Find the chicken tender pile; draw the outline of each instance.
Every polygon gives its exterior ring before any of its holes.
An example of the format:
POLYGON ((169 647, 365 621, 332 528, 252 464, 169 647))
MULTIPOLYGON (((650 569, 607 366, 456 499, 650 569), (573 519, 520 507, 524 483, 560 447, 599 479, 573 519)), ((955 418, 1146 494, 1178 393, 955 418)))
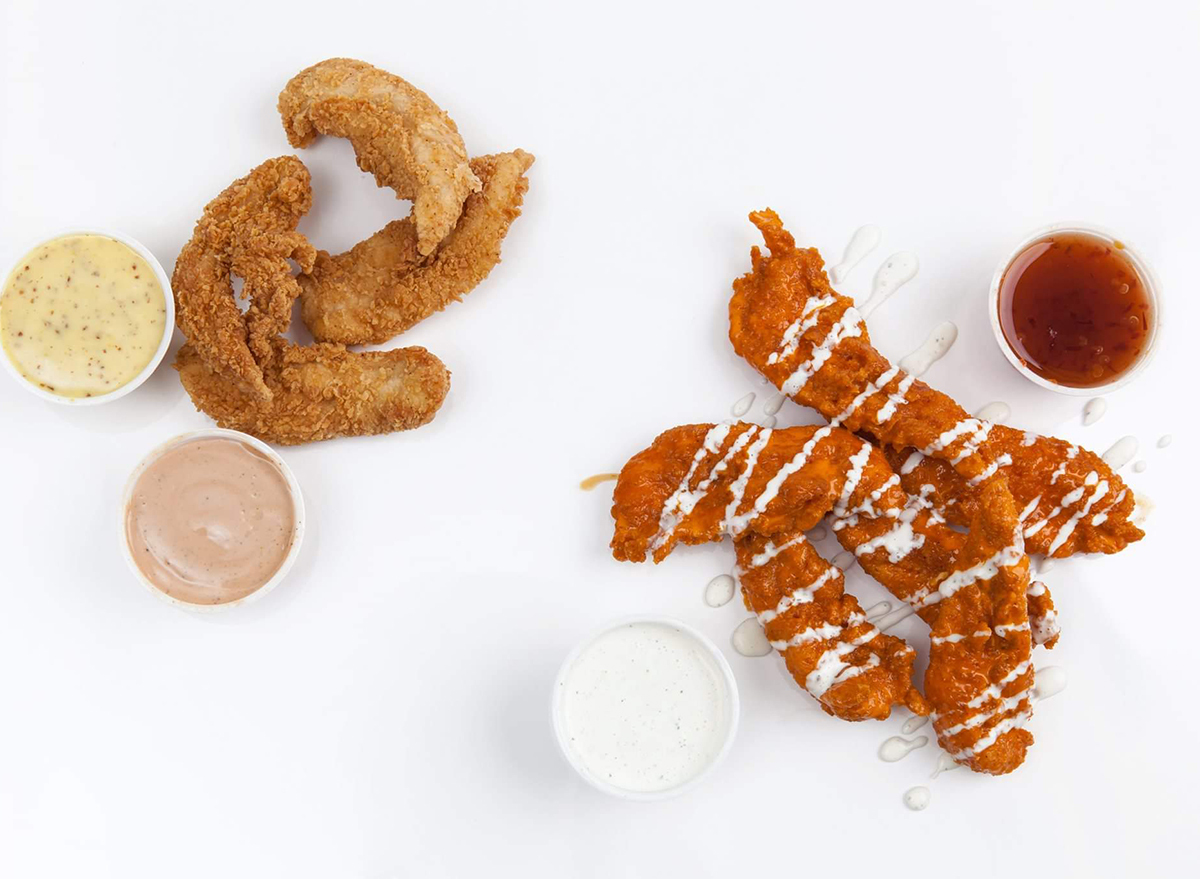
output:
POLYGON ((419 346, 380 352, 352 352, 345 345, 384 342, 468 293, 499 263, 501 242, 519 213, 533 156, 521 150, 470 160, 454 122, 427 95, 396 76, 359 61, 334 58, 304 70, 288 83, 277 102, 287 136, 295 147, 306 147, 321 133, 349 138, 362 169, 413 203, 413 212, 340 256, 319 251, 295 229, 312 204, 311 177, 302 162, 291 155, 269 160, 232 184, 207 205, 191 239, 177 258, 173 280, 178 325, 188 338, 174 365, 194 403, 223 427, 240 430, 275 443, 294 444, 343 436, 383 433, 422 426, 434 417, 449 390, 449 372, 439 359, 419 346), (303 347, 285 339, 295 299, 302 298, 302 315, 318 343, 303 347), (233 277, 243 279, 244 312, 235 301, 233 277))

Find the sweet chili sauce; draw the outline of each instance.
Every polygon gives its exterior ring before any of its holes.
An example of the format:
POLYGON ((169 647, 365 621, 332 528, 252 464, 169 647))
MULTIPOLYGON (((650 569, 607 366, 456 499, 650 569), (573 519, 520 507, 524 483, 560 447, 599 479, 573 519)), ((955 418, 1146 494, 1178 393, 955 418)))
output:
POLYGON ((1090 387, 1110 383, 1137 362, 1148 343, 1153 316, 1151 300, 1143 282, 1122 245, 1084 232, 1054 233, 1028 246, 1012 261, 1001 280, 999 296, 999 316, 1004 337, 1021 361, 1036 374, 1055 383, 1075 387, 1090 387))

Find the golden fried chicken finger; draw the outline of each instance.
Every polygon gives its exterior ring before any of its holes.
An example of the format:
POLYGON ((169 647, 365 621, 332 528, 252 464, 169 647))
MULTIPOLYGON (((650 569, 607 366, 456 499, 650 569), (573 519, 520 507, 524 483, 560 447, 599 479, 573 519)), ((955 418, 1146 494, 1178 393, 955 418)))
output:
POLYGON ((423 92, 397 76, 355 59, 335 58, 313 65, 290 79, 278 98, 278 108, 290 144, 298 149, 310 145, 320 133, 350 139, 361 169, 374 175, 379 186, 390 186, 400 199, 412 199, 419 255, 429 255, 455 225, 467 195, 480 190, 480 182, 468 164, 467 153, 454 122, 423 92))
POLYGON ((189 343, 180 350, 175 365, 192 400, 221 427, 247 432, 268 442, 289 445, 344 436, 378 434, 418 427, 432 420, 449 389, 449 373, 439 359, 419 346, 383 352, 349 352, 339 345, 299 346, 279 341, 275 364, 267 371, 266 380, 273 393, 267 402, 248 392, 246 386, 213 370, 189 343))
POLYGON ((379 433, 419 426, 432 419, 449 389, 449 375, 441 361, 421 348, 365 353, 348 352, 341 344, 295 345, 280 336, 290 322, 291 308, 300 288, 290 271, 288 256, 310 266, 315 252, 294 228, 312 200, 308 172, 296 157, 286 157, 265 162, 210 201, 176 264, 173 280, 179 325, 188 338, 175 363, 192 401, 224 427, 242 430, 269 441, 291 444, 340 436, 379 433), (244 316, 234 302, 231 274, 241 274, 250 305, 244 316))
POLYGON ((849 298, 836 293, 830 286, 817 250, 798 248, 776 214, 768 210, 750 215, 767 242, 769 257, 752 248, 752 271, 735 282, 730 307, 730 338, 736 351, 794 401, 816 409, 833 421, 895 450, 918 449, 922 456, 905 456, 899 470, 910 492, 932 483, 948 511, 958 502, 966 512, 956 520, 965 525, 984 484, 1004 473, 1022 516, 1029 551, 1062 557, 1077 552, 1115 552, 1144 535, 1130 520, 1135 500, 1122 481, 1098 456, 1065 443, 973 418, 949 398, 891 364, 871 346, 865 323, 849 298), (923 457, 936 460, 917 478, 912 473, 923 457))
POLYGON ((336 257, 319 251, 312 271, 300 277, 303 320, 317 340, 355 344, 382 343, 464 296, 483 280, 500 260, 501 244, 513 220, 520 214, 520 206, 529 184, 525 175, 535 158, 522 150, 471 159, 471 168, 482 182, 482 190, 467 197, 457 223, 431 255, 423 258, 418 249, 418 228, 412 217, 394 221, 379 232, 336 257))

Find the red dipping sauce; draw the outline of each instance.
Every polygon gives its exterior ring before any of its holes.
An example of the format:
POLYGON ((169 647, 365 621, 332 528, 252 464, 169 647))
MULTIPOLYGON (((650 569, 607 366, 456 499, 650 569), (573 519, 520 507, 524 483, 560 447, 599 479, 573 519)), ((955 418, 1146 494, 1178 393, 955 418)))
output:
POLYGON ((1045 380, 1068 387, 1087 388, 1111 384, 1142 360, 1152 338, 1155 318, 1153 301, 1144 279, 1121 243, 1079 231, 1052 233, 1028 245, 1010 263, 999 284, 998 315, 1004 339, 1023 365, 1045 380))

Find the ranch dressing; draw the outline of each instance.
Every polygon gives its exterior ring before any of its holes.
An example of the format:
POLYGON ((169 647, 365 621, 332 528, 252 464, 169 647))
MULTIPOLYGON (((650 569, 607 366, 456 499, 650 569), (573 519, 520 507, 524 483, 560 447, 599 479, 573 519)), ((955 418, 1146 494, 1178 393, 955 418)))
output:
POLYGON ((24 256, 11 272, 0 295, 0 339, 5 354, 21 376, 33 384, 61 397, 82 398, 108 394, 133 381, 151 362, 167 329, 165 293, 152 268, 138 253, 120 241, 98 234, 68 235, 46 242, 24 256))
POLYGON ((585 646, 560 679, 559 710, 564 745, 591 777, 625 791, 647 793, 672 789, 696 777, 717 759, 731 731, 732 715, 731 700, 722 671, 705 647, 692 635, 664 622, 643 621, 622 625, 603 634, 585 646))

